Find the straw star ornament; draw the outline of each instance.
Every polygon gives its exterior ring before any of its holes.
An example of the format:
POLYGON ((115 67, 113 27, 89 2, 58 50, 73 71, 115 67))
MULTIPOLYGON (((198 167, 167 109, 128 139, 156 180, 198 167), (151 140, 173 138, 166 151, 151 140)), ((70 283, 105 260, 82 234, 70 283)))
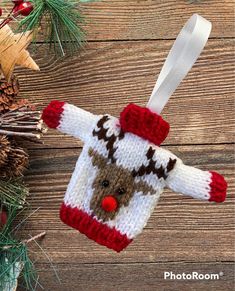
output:
POLYGON ((39 66, 36 63, 32 58, 29 53, 26 49, 31 42, 33 36, 31 31, 25 32, 27 33, 14 34, 9 26, 5 25, 4 27, 0 29, 0 67, 3 74, 7 81, 11 76, 16 65, 34 70, 39 70, 39 66))

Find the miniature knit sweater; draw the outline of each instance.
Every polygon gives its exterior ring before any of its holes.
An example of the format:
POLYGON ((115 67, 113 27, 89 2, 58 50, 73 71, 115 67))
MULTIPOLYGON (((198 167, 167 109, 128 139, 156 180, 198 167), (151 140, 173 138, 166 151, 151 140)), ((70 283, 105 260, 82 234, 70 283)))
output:
POLYGON ((204 171, 184 164, 179 158, 169 151, 160 147, 169 132, 169 124, 159 115, 146 108, 130 103, 121 113, 119 119, 109 115, 95 115, 82 109, 61 101, 53 101, 44 109, 42 117, 45 123, 50 127, 71 135, 83 141, 84 145, 66 192, 60 212, 61 221, 78 230, 89 238, 100 244, 119 252, 123 249, 142 231, 155 207, 162 192, 165 187, 169 188, 173 191, 208 201, 223 202, 225 198, 227 185, 224 179, 220 174, 210 171, 204 171))
POLYGON ((179 158, 169 151, 159 147, 169 133, 169 124, 161 117, 160 113, 170 97, 195 62, 206 43, 211 30, 211 23, 199 15, 194 14, 183 27, 171 49, 160 73, 147 106, 143 108, 134 104, 127 105, 118 118, 108 115, 95 115, 82 109, 61 101, 52 101, 43 111, 42 118, 49 127, 54 128, 78 138, 84 142, 84 146, 77 163, 66 192, 60 212, 61 220, 98 243, 119 252, 125 248, 144 228, 159 199, 160 195, 166 187, 174 191, 199 199, 208 201, 223 202, 226 196, 227 183, 221 175, 212 171, 204 171, 184 164, 179 158))

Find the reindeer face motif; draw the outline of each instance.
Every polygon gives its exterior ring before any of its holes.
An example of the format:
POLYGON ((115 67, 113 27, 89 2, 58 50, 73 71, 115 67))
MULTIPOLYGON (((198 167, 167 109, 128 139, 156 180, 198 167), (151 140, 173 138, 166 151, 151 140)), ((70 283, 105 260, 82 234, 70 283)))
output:
POLYGON ((153 188, 143 181, 135 182, 134 177, 134 173, 112 163, 101 155, 97 154, 94 150, 90 149, 89 151, 89 155, 92 156, 92 161, 93 165, 98 167, 98 173, 93 183, 94 194, 93 195, 90 206, 96 216, 104 221, 115 218, 119 210, 123 206, 128 206, 129 203, 135 192, 142 192, 144 195, 149 194, 155 194, 156 191, 153 188))
POLYGON ((97 136, 98 139, 106 142, 106 148, 108 152, 108 157, 106 158, 101 155, 91 148, 89 150, 89 154, 92 158, 93 167, 94 166, 98 168, 98 172, 93 183, 92 187, 94 191, 90 204, 90 207, 98 218, 105 221, 114 219, 122 206, 127 207, 135 192, 142 192, 142 195, 152 195, 156 193, 155 189, 142 180, 137 182, 134 178, 139 177, 152 173, 156 175, 158 179, 167 179, 167 173, 172 170, 175 164, 176 160, 169 160, 166 170, 161 166, 156 168, 156 162, 153 158, 155 151, 150 145, 146 155, 148 162, 148 166, 143 165, 138 168, 140 169, 134 169, 130 171, 116 164, 116 160, 114 154, 117 148, 114 144, 125 137, 121 130, 118 135, 112 134, 111 136, 107 134, 108 130, 109 129, 104 127, 104 123, 109 120, 109 116, 105 115, 97 123, 98 130, 93 130, 93 136, 97 136))

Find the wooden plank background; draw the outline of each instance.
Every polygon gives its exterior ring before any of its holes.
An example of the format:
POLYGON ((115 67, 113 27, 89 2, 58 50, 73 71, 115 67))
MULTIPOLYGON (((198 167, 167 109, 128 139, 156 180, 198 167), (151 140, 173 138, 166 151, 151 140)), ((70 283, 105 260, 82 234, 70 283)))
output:
POLYGON ((235 189, 234 178, 234 1, 205 0, 195 4, 182 0, 131 0, 105 0, 101 2, 84 5, 84 12, 89 20, 86 26, 88 32, 86 50, 82 51, 72 58, 57 60, 48 56, 44 44, 38 45, 35 58, 41 68, 40 72, 17 70, 21 83, 21 94, 45 106, 53 99, 65 100, 95 113, 110 113, 117 116, 127 103, 134 102, 140 105, 146 104, 156 79, 174 39, 185 22, 195 11, 213 22, 213 30, 209 41, 199 60, 177 90, 164 110, 163 115, 171 123, 171 132, 163 146, 174 152, 188 164, 205 169, 216 170, 225 175, 229 185, 227 201, 222 204, 204 203, 166 190, 162 196, 145 230, 126 250, 119 254, 98 245, 62 223, 58 217, 59 207, 82 146, 80 141, 51 130, 43 137, 44 145, 30 145, 31 163, 27 176, 27 182, 31 191, 31 214, 21 233, 22 237, 37 234, 42 231, 47 230, 47 236, 41 241, 41 245, 50 258, 60 278, 59 282, 46 256, 33 244, 30 248, 32 257, 35 261, 39 270, 40 282, 46 291, 75 291, 79 290, 92 291, 126 290, 130 291, 177 290, 234 290, 234 196, 235 189), (182 272, 223 273, 220 280, 200 281, 178 281, 164 280, 163 271, 182 272))

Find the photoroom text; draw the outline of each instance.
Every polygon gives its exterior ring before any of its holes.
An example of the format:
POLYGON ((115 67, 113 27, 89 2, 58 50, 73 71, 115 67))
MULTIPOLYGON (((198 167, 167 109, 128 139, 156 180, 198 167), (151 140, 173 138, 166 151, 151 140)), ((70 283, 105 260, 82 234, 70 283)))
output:
POLYGON ((170 272, 166 271, 164 273, 164 279, 167 280, 219 280, 222 275, 223 277, 223 272, 215 273, 205 273, 205 274, 197 272, 185 273, 177 273, 177 274, 171 271, 170 272))

